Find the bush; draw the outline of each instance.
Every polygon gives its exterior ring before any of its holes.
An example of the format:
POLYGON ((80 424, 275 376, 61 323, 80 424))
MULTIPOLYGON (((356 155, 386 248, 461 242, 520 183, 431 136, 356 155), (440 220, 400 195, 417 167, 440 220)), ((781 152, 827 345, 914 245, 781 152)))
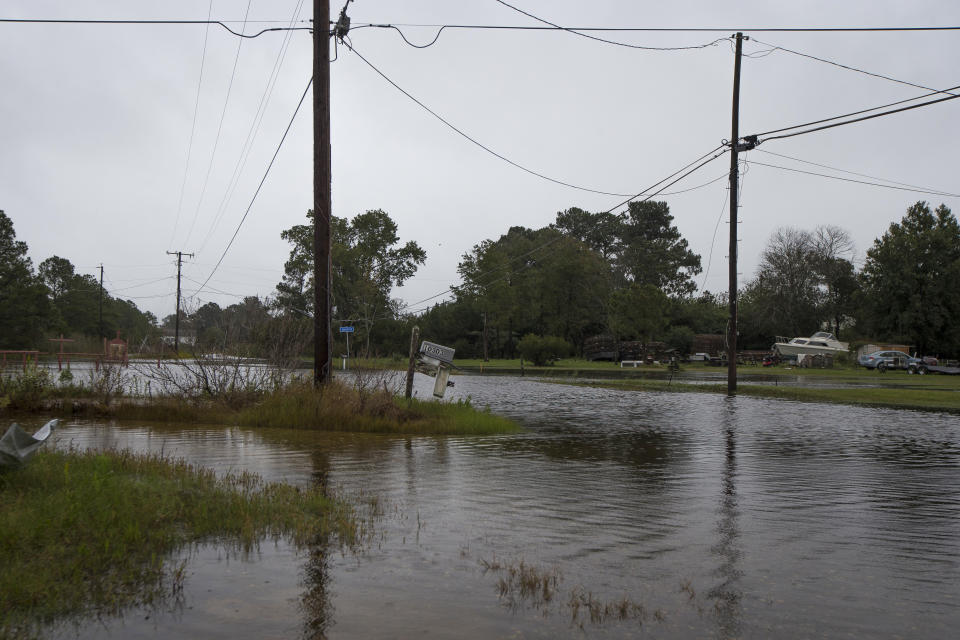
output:
POLYGON ((572 349, 570 344, 562 338, 554 336, 546 336, 542 337, 527 333, 519 342, 517 346, 522 358, 530 361, 537 366, 544 366, 569 355, 572 349))

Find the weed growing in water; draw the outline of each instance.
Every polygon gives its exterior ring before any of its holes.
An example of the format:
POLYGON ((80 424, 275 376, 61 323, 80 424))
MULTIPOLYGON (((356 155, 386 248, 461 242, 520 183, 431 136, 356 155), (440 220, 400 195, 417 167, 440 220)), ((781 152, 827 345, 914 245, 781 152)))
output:
MULTIPOLYGON (((549 614, 551 603, 557 602, 563 576, 557 568, 543 569, 527 564, 524 560, 510 561, 499 559, 494 555, 491 560, 479 559, 484 574, 491 572, 499 574, 497 582, 498 597, 510 610, 517 610, 526 604, 542 611, 549 614)), ((558 606, 569 611, 571 624, 583 629, 586 624, 601 625, 609 621, 636 621, 642 624, 651 617, 658 622, 665 620, 665 614, 659 608, 650 615, 642 603, 635 602, 626 596, 616 600, 601 600, 581 586, 575 586, 569 592, 568 598, 558 606)))
POLYGON ((87 452, 49 450, 38 453, 27 465, 0 473, 0 580, 0 637, 31 637, 57 621, 117 614, 135 605, 161 606, 179 598, 186 575, 185 564, 169 562, 170 554, 195 543, 213 541, 232 552, 244 554, 254 550, 262 539, 287 539, 300 548, 324 539, 356 549, 371 534, 365 523, 357 520, 348 504, 330 499, 320 491, 266 482, 250 472, 220 476, 180 461, 125 451, 87 452))

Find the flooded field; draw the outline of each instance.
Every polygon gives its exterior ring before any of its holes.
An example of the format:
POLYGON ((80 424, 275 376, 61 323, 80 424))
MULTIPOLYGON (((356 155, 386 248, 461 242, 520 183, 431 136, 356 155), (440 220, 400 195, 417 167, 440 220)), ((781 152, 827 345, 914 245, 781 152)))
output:
MULTIPOLYGON (((803 637, 938 638, 951 637, 960 620, 960 419, 952 415, 689 394, 625 392, 555 385, 521 378, 458 376, 453 395, 518 419, 528 430, 518 436, 470 438, 411 438, 79 422, 63 425, 56 446, 115 447, 159 451, 223 471, 245 469, 296 484, 320 483, 345 495, 376 500, 376 536, 358 555, 325 548, 296 553, 283 544, 265 543, 250 558, 229 557, 212 545, 189 551, 188 578, 182 598, 162 608, 57 630, 57 637, 404 638, 424 636, 470 638, 634 637, 677 638, 803 637)), ((419 379, 418 395, 429 396, 432 380, 419 379)))

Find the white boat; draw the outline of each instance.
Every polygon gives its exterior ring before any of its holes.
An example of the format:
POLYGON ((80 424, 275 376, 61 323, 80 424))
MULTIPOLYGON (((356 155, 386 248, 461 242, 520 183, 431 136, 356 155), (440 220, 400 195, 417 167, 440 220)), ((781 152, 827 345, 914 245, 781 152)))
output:
POLYGON ((802 355, 810 355, 827 354, 834 355, 848 352, 848 343, 838 341, 833 334, 825 332, 817 332, 809 337, 797 337, 788 341, 784 338, 778 338, 777 342, 773 345, 772 350, 783 357, 794 357, 802 355))

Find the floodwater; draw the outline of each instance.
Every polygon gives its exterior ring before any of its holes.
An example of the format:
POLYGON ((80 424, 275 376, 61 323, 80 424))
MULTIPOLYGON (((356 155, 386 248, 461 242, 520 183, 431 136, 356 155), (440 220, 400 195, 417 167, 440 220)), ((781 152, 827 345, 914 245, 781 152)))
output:
MULTIPOLYGON (((521 435, 471 438, 412 438, 70 422, 58 431, 58 446, 123 447, 168 453, 222 471, 249 469, 270 478, 305 485, 318 482, 347 496, 378 496, 380 508, 374 539, 359 553, 319 549, 298 551, 268 541, 250 558, 232 557, 212 544, 191 552, 183 600, 159 610, 129 612, 122 619, 98 621, 56 632, 58 637, 353 638, 551 638, 558 637, 749 638, 753 637, 951 638, 960 624, 960 418, 946 414, 823 405, 714 395, 631 392, 553 385, 526 378, 458 376, 452 395, 518 419, 527 429, 521 435), (511 572, 546 579, 548 587, 527 591, 511 572)), ((428 396, 433 381, 419 376, 417 394, 428 396)))

